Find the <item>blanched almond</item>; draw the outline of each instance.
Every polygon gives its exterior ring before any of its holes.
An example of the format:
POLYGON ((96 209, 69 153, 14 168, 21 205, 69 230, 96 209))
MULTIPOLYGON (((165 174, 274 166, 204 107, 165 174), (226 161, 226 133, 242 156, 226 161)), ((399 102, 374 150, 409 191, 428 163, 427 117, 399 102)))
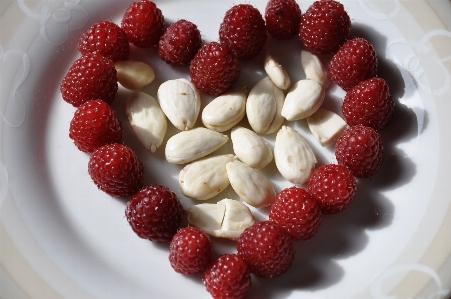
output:
POLYGON ((283 91, 275 85, 269 77, 265 77, 254 86, 249 93, 246 105, 246 114, 250 125, 256 133, 265 134, 269 134, 277 130, 277 126, 283 122, 283 118, 281 117, 279 108, 282 108, 284 99, 285 97, 283 91))
POLYGON ((136 136, 145 147, 153 152, 161 145, 166 133, 167 127, 167 122, 166 117, 155 99, 151 96, 143 92, 134 92, 129 98, 126 104, 126 113, 132 128, 136 136))
POLYGON ((154 80, 155 76, 153 68, 144 62, 132 60, 125 60, 121 61, 115 62, 115 66, 117 73, 117 78, 119 83, 125 88, 132 90, 138 90, 149 84, 154 80))
POLYGON ((333 112, 329 110, 323 109, 318 109, 315 113, 307 118, 307 122, 310 130, 314 136, 322 146, 328 146, 334 144, 336 140, 347 127, 346 123, 340 116, 333 112))
POLYGON ((198 200, 206 200, 216 195, 224 190, 229 185, 229 181, 226 168, 226 163, 233 161, 234 156, 230 154, 226 155, 221 155, 203 158, 185 166, 180 172, 179 177, 179 182, 182 193, 187 197, 198 200))
POLYGON ((274 151, 274 155, 276 166, 283 177, 294 184, 303 184, 308 180, 315 167, 317 160, 315 155, 311 147, 299 133, 290 127, 286 126, 282 126, 276 136, 274 151))
POLYGON ((169 80, 161 84, 158 90, 157 95, 160 106, 167 117, 174 126, 180 130, 189 130, 194 127, 200 110, 200 105, 201 105, 199 92, 195 86, 189 81, 183 78, 181 79, 169 80))
POLYGON ((306 75, 306 79, 313 80, 317 82, 322 85, 324 89, 327 89, 330 83, 329 73, 328 73, 327 69, 318 57, 312 53, 304 50, 301 50, 301 64, 303 68, 306 75))
POLYGON ((226 167, 231 186, 241 199, 251 206, 259 208, 269 206, 274 201, 276 194, 274 189, 270 182, 263 173, 239 161, 237 160, 227 163, 226 167))
POLYGON ((272 55, 267 50, 264 63, 264 68, 267 74, 278 88, 284 90, 288 89, 291 83, 291 81, 284 67, 278 63, 272 55))
POLYGON ((208 128, 219 132, 223 132, 230 129, 241 121, 245 115, 246 102, 248 91, 244 85, 243 87, 225 93, 211 101, 202 111, 202 123, 208 128))
POLYGON ((311 115, 319 109, 324 100, 325 96, 325 92, 322 86, 318 82, 311 80, 300 80, 294 84, 288 93, 285 100, 281 113, 282 116, 289 121, 292 121, 301 119, 306 118, 311 115))
POLYGON ((255 219, 249 208, 241 202, 226 198, 216 204, 206 203, 191 206, 186 210, 187 214, 187 219, 190 224, 199 228, 207 234, 212 236, 237 240, 243 231, 255 223, 255 219))
POLYGON ((265 140, 253 131, 243 127, 234 127, 231 132, 231 139, 233 147, 234 152, 239 159, 246 164, 254 168, 259 169, 264 167, 273 160, 273 156, 272 149, 265 140))
POLYGON ((203 157, 213 152, 223 145, 229 140, 228 136, 202 127, 198 127, 188 131, 183 131, 171 137, 167 142, 165 150, 165 155, 168 162, 176 164, 183 164, 188 163, 203 157))

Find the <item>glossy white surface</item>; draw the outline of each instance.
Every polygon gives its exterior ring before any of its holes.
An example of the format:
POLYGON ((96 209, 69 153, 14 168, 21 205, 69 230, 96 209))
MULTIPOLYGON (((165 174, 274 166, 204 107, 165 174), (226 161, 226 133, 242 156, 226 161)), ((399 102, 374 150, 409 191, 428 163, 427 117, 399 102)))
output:
MULTIPOLYGON (((79 36, 96 21, 108 19, 118 22, 130 1, 38 0, 1 1, 0 17, 0 139, 0 298, 210 298, 200 280, 202 276, 186 277, 174 272, 169 265, 167 244, 154 244, 138 238, 130 229, 124 215, 125 202, 108 196, 97 190, 87 174, 88 155, 79 152, 68 137, 69 123, 75 109, 60 98, 59 85, 70 64, 79 56, 76 47, 79 36)), ((451 187, 448 182, 450 143, 451 36, 449 20, 439 18, 447 8, 451 15, 451 3, 430 6, 426 1, 359 1, 343 1, 353 22, 352 35, 364 37, 374 43, 379 59, 379 76, 387 80, 397 104, 394 119, 382 133, 385 146, 385 161, 377 175, 370 179, 360 180, 357 198, 347 210, 337 215, 325 217, 317 235, 311 241, 297 242, 295 263, 288 273, 274 279, 254 279, 248 298, 446 298, 451 288, 451 240, 449 232, 451 225, 451 187), (439 15, 434 10, 438 5, 442 9, 439 15)), ((131 92, 121 89, 113 105, 124 124, 124 142, 137 152, 146 166, 145 183, 163 183, 179 194, 185 209, 196 202, 182 196, 176 179, 182 166, 168 164, 164 158, 164 145, 152 154, 138 142, 126 120, 125 102, 131 92)), ((205 41, 217 41, 219 25, 226 10, 236 3, 232 1, 162 1, 155 1, 169 22, 184 18, 197 24, 205 41)), ((147 61, 155 70, 156 80, 143 90, 155 97, 159 84, 169 79, 189 78, 188 68, 171 68, 160 59, 155 51, 132 49, 130 57, 147 61)), ((301 44, 295 39, 281 42, 268 38, 268 48, 287 70, 293 83, 304 77, 300 63, 301 44)), ((235 86, 246 85, 251 87, 264 76, 262 53, 251 61, 243 63, 241 76, 235 86)), ((334 162, 333 148, 320 146, 310 133, 305 121, 285 122, 296 129, 309 141, 322 164, 334 162)), ((339 112, 343 91, 332 83, 322 107, 339 112)), ((278 191, 291 185, 279 175, 272 161, 263 170, 278 191)), ((234 243, 215 239, 217 253, 234 252, 234 243)), ((229 187, 213 200, 238 197, 229 187)), ((263 13, 267 1, 249 1, 263 13)), ((267 218, 267 210, 253 210, 259 220, 267 218)), ((304 12, 313 1, 301 1, 300 6, 304 12)), ((178 131, 170 125, 165 141, 178 131)), ((230 140, 220 152, 232 153, 230 140)), ((273 146, 275 134, 263 137, 273 146)), ((212 98, 203 94, 203 107, 212 98)))

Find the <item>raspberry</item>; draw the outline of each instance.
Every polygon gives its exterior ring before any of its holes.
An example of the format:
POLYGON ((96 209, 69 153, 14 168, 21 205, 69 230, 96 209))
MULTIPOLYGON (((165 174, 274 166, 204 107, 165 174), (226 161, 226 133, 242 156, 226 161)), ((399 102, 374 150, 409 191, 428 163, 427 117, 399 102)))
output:
POLYGON ((93 153, 89 161, 88 168, 88 172, 92 179, 99 189, 114 197, 129 197, 141 189, 143 184, 143 165, 134 152, 129 148, 121 144, 108 144, 96 149, 93 153))
POLYGON ((356 178, 366 178, 372 176, 378 169, 382 163, 383 159, 383 145, 379 134, 372 128, 360 125, 357 125, 349 128, 343 132, 336 142, 336 146, 335 153, 338 163, 347 167, 356 178))
POLYGON ((213 246, 209 236, 199 229, 194 227, 185 227, 178 231, 173 237, 170 244, 170 249, 169 258, 171 265, 176 272, 187 275, 195 274, 204 271, 212 260, 213 246))
POLYGON ((382 130, 388 123, 391 120, 395 104, 389 92, 389 88, 385 80, 378 78, 372 78, 361 82, 348 91, 344 99, 342 109, 342 113, 346 121, 350 126, 359 125, 363 125, 371 127, 376 130, 382 130))
POLYGON ((269 0, 266 6, 265 12, 266 28, 268 33, 274 38, 282 40, 283 39, 288 39, 294 36, 299 30, 299 26, 301 18, 301 10, 299 6, 295 0, 269 0))
POLYGON ((249 290, 251 285, 251 277, 249 268, 245 261, 237 254, 226 254, 219 257, 209 265, 203 278, 203 282, 206 287, 207 291, 211 294, 214 299, 221 299, 225 298, 232 299, 244 299, 249 290))
POLYGON ((346 91, 348 91, 360 82, 373 77, 376 75, 378 63, 376 52, 372 44, 363 38, 356 38, 346 42, 335 54, 330 61, 329 72, 332 80, 346 91))
POLYGON ((282 190, 276 197, 270 208, 269 219, 281 225, 287 232, 293 240, 306 240, 312 238, 319 228, 321 221, 321 212, 320 207, 317 203, 305 189, 293 186, 282 190))
POLYGON ((256 8, 249 4, 242 4, 234 6, 227 11, 220 26, 219 34, 220 42, 241 60, 249 60, 257 55, 262 50, 267 38, 265 22, 261 14, 256 8))
POLYGON ((332 0, 323 0, 321 1, 315 1, 307 10, 302 17, 301 20, 299 32, 299 39, 303 44, 307 50, 315 54, 330 54, 334 53, 344 44, 350 33, 351 23, 349 16, 345 10, 343 4, 332 0))
POLYGON ((115 98, 118 90, 117 73, 113 61, 98 54, 86 54, 75 61, 63 79, 60 88, 61 93, 64 100, 76 107, 89 100, 101 99, 110 105, 115 98))
POLYGON ((125 214, 128 222, 135 233, 140 237, 144 239, 148 239, 154 242, 169 242, 177 232, 184 218, 184 210, 176 194, 167 187, 160 185, 145 187, 134 195, 127 203, 125 214))
POLYGON ((164 18, 161 11, 154 2, 146 0, 134 2, 128 7, 121 21, 121 25, 128 37, 130 43, 141 48, 147 48, 158 45, 160 38, 163 34, 165 29, 164 18))
POLYGON ((72 119, 70 125, 69 136, 74 142, 78 149, 84 152, 90 153, 99 147, 107 144, 120 142, 122 135, 122 125, 115 112, 108 104, 101 100, 90 100, 79 106, 72 119))
POLYGON ((345 166, 334 164, 327 164, 329 165, 324 165, 316 169, 311 176, 308 182, 308 191, 314 200, 319 203, 323 214, 335 214, 345 209, 354 200, 357 189, 356 180, 350 171, 345 166))
POLYGON ((180 20, 169 26, 159 42, 159 54, 161 58, 169 64, 175 66, 188 65, 200 48, 202 43, 200 32, 195 24, 185 20, 180 20))
POLYGON ((190 76, 193 83, 198 89, 206 93, 217 96, 228 90, 238 78, 240 74, 240 63, 238 59, 230 53, 228 51, 224 46, 216 42, 212 42, 203 46, 202 46, 191 62, 190 69, 190 76))
POLYGON ((284 228, 274 221, 264 221, 255 224, 248 228, 242 233, 237 242, 237 249, 238 253, 246 262, 249 266, 252 272, 261 277, 275 277, 285 272, 291 267, 294 256, 294 249, 292 240, 284 228))
POLYGON ((101 55, 114 61, 126 60, 129 56, 129 42, 126 34, 123 29, 114 23, 109 21, 100 21, 91 26, 91 28, 83 34, 78 43, 78 50, 83 55, 90 53, 96 53, 101 55))

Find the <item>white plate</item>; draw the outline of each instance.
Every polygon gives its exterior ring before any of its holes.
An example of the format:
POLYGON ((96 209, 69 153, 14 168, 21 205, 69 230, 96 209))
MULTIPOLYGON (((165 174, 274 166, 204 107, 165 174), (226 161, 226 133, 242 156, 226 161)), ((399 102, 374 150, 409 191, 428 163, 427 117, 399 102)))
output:
MULTIPOLYGON (((125 202, 112 198, 97 190, 87 174, 88 155, 79 152, 68 137, 68 127, 75 109, 60 99, 59 84, 70 65, 78 56, 76 46, 79 36, 96 21, 108 19, 118 22, 131 1, 109 0, 29 0, 1 0, 0 5, 0 116, 0 267, 0 298, 211 298, 201 283, 201 275, 188 277, 175 273, 169 265, 167 244, 155 244, 138 238, 130 229, 124 215, 125 202)), ((379 56, 379 75, 387 80, 397 104, 393 121, 382 133, 385 146, 385 162, 376 177, 360 181, 357 199, 347 210, 337 215, 325 217, 317 235, 310 241, 297 242, 295 263, 288 273, 274 279, 254 279, 248 298, 445 298, 451 290, 451 186, 449 178, 451 144, 450 140, 451 90, 451 4, 447 1, 357 1, 343 1, 353 22, 352 35, 365 37, 374 43, 379 56)), ((157 1, 167 20, 187 19, 197 24, 206 42, 217 40, 219 25, 224 14, 236 1, 157 1)), ((132 134, 123 110, 129 92, 121 89, 113 105, 124 122, 124 142, 136 151, 146 166, 146 183, 163 183, 177 192, 186 208, 195 203, 181 195, 176 178, 181 167, 164 162, 164 146, 152 155, 143 148, 132 134)), ((302 45, 295 39, 279 42, 269 39, 268 47, 288 70, 293 81, 303 78, 299 55, 302 45)), ((188 68, 170 68, 154 52, 132 48, 132 57, 145 60, 154 67, 158 79, 144 90, 154 95, 159 83, 171 78, 188 77, 188 68)), ((252 61, 244 63, 238 84, 251 86, 263 77, 262 54, 252 61)), ((288 123, 301 132, 314 147, 322 164, 334 161, 333 148, 321 148, 311 136, 304 121, 288 123)), ((325 106, 338 111, 344 92, 333 85, 328 91, 325 106)), ((264 170, 279 191, 290 185, 277 175, 273 162, 264 170)), ((217 253, 234 252, 234 243, 215 240, 217 253)), ((246 1, 264 12, 266 1, 246 1)), ((218 197, 237 197, 230 188, 218 197)), ((303 12, 314 1, 304 1, 299 3, 303 12)), ((256 211, 258 219, 265 219, 267 211, 256 211)), ((222 151, 231 152, 230 142, 222 151)), ((265 136, 272 145, 274 136, 265 136)), ((203 95, 205 104, 211 97, 203 95)), ((171 127, 169 136, 177 131, 171 127)))

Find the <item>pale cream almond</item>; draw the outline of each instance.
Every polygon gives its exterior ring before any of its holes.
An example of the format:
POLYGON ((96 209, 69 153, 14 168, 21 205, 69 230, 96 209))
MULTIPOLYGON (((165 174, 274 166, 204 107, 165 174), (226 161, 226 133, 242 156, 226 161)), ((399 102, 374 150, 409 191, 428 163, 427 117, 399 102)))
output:
POLYGON ((155 99, 151 96, 143 92, 134 92, 127 101, 126 106, 126 113, 131 126, 139 141, 148 149, 153 153, 162 143, 166 133, 167 127, 167 122, 166 117, 155 99))
POLYGON ((189 81, 183 78, 181 79, 169 80, 161 84, 157 92, 158 100, 161 108, 171 123, 180 130, 189 130, 194 127, 195 124, 200 111, 201 102, 199 93, 196 87, 189 81))
POLYGON ((241 121, 245 115, 246 102, 248 91, 244 85, 243 87, 225 93, 214 99, 203 109, 201 118, 204 125, 208 128, 219 132, 223 132, 230 129, 241 121))
POLYGON ((290 127, 286 126, 282 126, 276 136, 274 151, 274 156, 277 169, 285 179, 295 184, 302 184, 308 181, 315 167, 317 160, 315 155, 312 149, 305 139, 296 131, 290 127))
POLYGON ((347 127, 346 122, 338 115, 332 111, 320 108, 312 115, 307 118, 307 122, 310 130, 318 142, 323 146, 327 146, 335 144, 335 142, 341 134, 347 127))
POLYGON ((277 62, 275 58, 271 55, 269 51, 267 51, 265 56, 264 67, 265 70, 267 74, 278 88, 284 90, 288 89, 291 83, 290 77, 289 76, 284 67, 277 62))
POLYGON ((304 79, 306 80, 301 80, 295 83, 287 94, 281 113, 282 116, 289 121, 292 121, 306 118, 316 112, 322 104, 324 100, 325 96, 325 92, 322 86, 318 82, 311 80, 304 79))
POLYGON ((153 68, 144 62, 132 60, 124 60, 122 61, 115 62, 115 66, 117 73, 117 78, 119 83, 125 88, 132 90, 138 90, 151 83, 155 79, 155 74, 153 68))
POLYGON ((182 193, 187 197, 198 200, 206 200, 215 196, 224 190, 229 185, 229 181, 226 168, 226 163, 233 161, 234 156, 230 154, 226 155, 220 155, 203 158, 187 165, 180 171, 179 178, 179 183, 182 193))
POLYGON ((239 159, 246 164, 254 168, 259 169, 264 167, 273 160, 273 156, 272 149, 264 139, 253 131, 243 127, 234 127, 231 132, 231 139, 234 152, 239 159))
POLYGON ((228 136, 206 128, 199 127, 188 131, 183 131, 173 136, 167 141, 165 151, 166 160, 171 163, 178 164, 183 164, 188 163, 208 155, 216 150, 228 141, 228 136))
POLYGON ((322 85, 324 89, 327 89, 330 83, 330 80, 328 70, 317 56, 310 52, 302 49, 301 54, 301 64, 304 70, 306 77, 306 79, 313 80, 317 82, 322 85))
POLYGON ((241 200, 254 207, 259 208, 269 206, 274 201, 276 194, 274 188, 270 182, 262 172, 247 165, 239 161, 235 160, 226 164, 226 168, 230 183, 235 192, 240 196, 241 200))

